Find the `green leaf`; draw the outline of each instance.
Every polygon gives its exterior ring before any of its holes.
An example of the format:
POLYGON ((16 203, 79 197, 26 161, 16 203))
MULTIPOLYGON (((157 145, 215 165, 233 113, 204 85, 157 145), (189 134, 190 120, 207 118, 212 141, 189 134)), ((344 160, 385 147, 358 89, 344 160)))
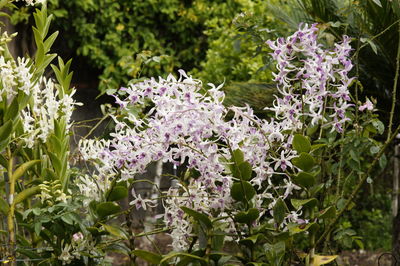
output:
POLYGON ((117 203, 113 202, 101 202, 103 203, 99 203, 96 207, 96 212, 99 216, 101 218, 117 213, 121 211, 121 208, 117 203))
POLYGON ((8 162, 6 158, 0 153, 0 165, 4 167, 6 170, 8 167, 8 162))
POLYGON ((287 207, 285 203, 280 197, 275 204, 273 208, 273 217, 276 223, 279 225, 282 223, 285 217, 287 207))
POLYGON ((246 161, 241 163, 240 163, 238 167, 237 168, 235 164, 232 168, 233 170, 232 172, 233 176, 239 179, 247 181, 251 179, 252 175, 252 168, 251 164, 246 161))
POLYGON ((194 262, 195 261, 197 260, 202 262, 206 262, 206 260, 205 259, 195 255, 187 253, 181 252, 172 252, 168 254, 164 256, 163 256, 162 260, 159 263, 161 264, 168 261, 169 260, 175 257, 185 257, 192 258, 194 262))
POLYGON ((302 136, 304 135, 297 134, 295 135, 294 135, 292 143, 293 148, 299 153, 306 152, 304 153, 308 153, 309 152, 311 148, 311 144, 307 137, 302 136))
POLYGON ((311 151, 317 150, 326 146, 328 145, 326 144, 315 144, 311 146, 311 151))
POLYGON ((231 188, 231 197, 237 201, 248 201, 252 199, 256 193, 255 189, 254 188, 249 182, 245 181, 240 181, 242 182, 235 182, 231 188))
POLYGON ((380 169, 384 169, 386 167, 387 163, 387 159, 385 154, 384 154, 380 157, 379 162, 379 166, 382 168, 380 169))
POLYGON ((10 105, 8 106, 4 116, 4 121, 13 120, 18 116, 19 112, 19 106, 18 97, 14 97, 14 98, 10 105))
POLYGON ((4 213, 2 214, 7 215, 9 210, 9 206, 7 202, 1 197, 0 198, 0 213, 4 213))
POLYGON ((289 231, 291 235, 297 234, 308 230, 311 227, 315 225, 315 224, 313 221, 312 223, 302 224, 289 224, 288 227, 289 231))
POLYGON ((12 130, 13 124, 11 120, 9 120, 3 124, 0 128, 0 141, 7 140, 11 134, 12 130))
POLYGON ((299 168, 304 171, 308 171, 309 170, 315 165, 315 161, 313 157, 310 154, 303 152, 297 157, 292 159, 292 163, 299 168))
POLYGON ((36 194, 40 193, 40 188, 38 187, 32 187, 24 190, 17 194, 13 201, 12 205, 15 205, 14 206, 22 202, 30 197, 31 197, 36 194))
POLYGON ((42 161, 40 160, 33 160, 26 162, 19 166, 14 172, 11 178, 11 182, 15 182, 30 168, 36 164, 40 163, 42 161))
POLYGON ((112 235, 113 235, 122 239, 128 240, 128 235, 122 228, 110 225, 104 224, 102 224, 102 225, 106 231, 112 235))
POLYGON ((319 219, 323 219, 334 218, 336 215, 336 210, 334 206, 331 206, 327 208, 323 210, 322 210, 319 212, 318 217, 319 219))
POLYGON ((307 172, 301 172, 292 178, 292 179, 294 183, 303 187, 307 188, 312 187, 315 183, 315 177, 311 174, 307 172))
POLYGON ((240 240, 239 243, 247 246, 251 246, 257 243, 257 242, 261 237, 262 239, 262 234, 256 234, 251 236, 240 240))
POLYGON ((225 235, 226 233, 220 230, 216 230, 218 231, 214 231, 213 233, 211 245, 212 250, 220 250, 222 249, 224 245, 224 241, 225 235))
POLYGON ((44 43, 44 49, 45 51, 49 51, 51 47, 56 39, 59 33, 57 30, 56 32, 55 32, 47 38, 45 42, 44 43))
POLYGON ((116 201, 121 200, 127 197, 128 195, 128 189, 126 187, 122 186, 115 186, 111 192, 108 197, 108 200, 112 201, 116 201))
POLYGON ((292 199, 290 200, 292 205, 296 210, 300 208, 302 206, 312 208, 316 205, 318 201, 316 200, 318 199, 312 198, 308 199, 292 199))
POLYGON ((235 165, 238 165, 244 161, 244 156, 243 152, 239 149, 237 149, 232 152, 232 156, 231 161, 235 163, 237 164, 235 165))
POLYGON ((144 250, 135 250, 131 253, 138 257, 152 264, 160 265, 161 264, 162 256, 158 254, 154 253, 144 250))
POLYGON ((335 260, 338 256, 339 255, 333 255, 329 256, 325 255, 314 255, 311 261, 311 266, 318 266, 326 264, 331 262, 335 260))
POLYGON ((372 125, 375 126, 373 127, 377 129, 379 134, 383 134, 385 129, 385 125, 379 120, 378 119, 374 119, 372 122, 372 125))
POLYGON ((380 0, 372 0, 375 4, 382 8, 382 4, 381 4, 380 0))
POLYGON ((204 214, 191 209, 186 207, 181 207, 181 208, 186 214, 203 223, 208 229, 212 228, 212 223, 208 216, 204 214))
POLYGON ((236 214, 234 218, 236 222, 241 223, 250 224, 256 220, 259 216, 259 212, 258 209, 254 208, 250 208, 247 212, 242 211, 237 214, 236 214))

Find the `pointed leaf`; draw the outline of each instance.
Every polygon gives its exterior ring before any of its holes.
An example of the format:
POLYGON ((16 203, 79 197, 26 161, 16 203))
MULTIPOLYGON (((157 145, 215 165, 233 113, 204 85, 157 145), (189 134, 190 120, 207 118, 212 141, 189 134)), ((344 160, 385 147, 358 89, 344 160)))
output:
POLYGON ((172 252, 168 254, 162 257, 164 258, 160 261, 160 264, 162 264, 167 261, 175 257, 186 257, 194 259, 192 260, 197 260, 202 262, 206 262, 206 260, 205 259, 195 255, 187 253, 181 252, 172 252))
POLYGON ((24 190, 17 194, 12 204, 13 205, 15 206, 16 205, 31 197, 36 194, 40 193, 40 188, 38 187, 32 187, 24 190))
POLYGON ((285 203, 280 197, 275 204, 273 208, 273 217, 276 223, 279 225, 282 223, 285 217, 287 207, 285 203))
POLYGON ((306 152, 304 153, 308 153, 309 152, 311 148, 311 144, 307 137, 302 136, 304 135, 297 134, 295 135, 294 135, 292 143, 293 148, 299 153, 306 152))
POLYGON ((259 217, 259 213, 258 209, 254 208, 252 208, 245 212, 243 211, 236 214, 234 218, 236 222, 241 223, 250 224, 255 221, 259 217))
POLYGON ((239 149, 237 149, 232 152, 232 156, 231 161, 237 164, 238 165, 244 161, 244 156, 243 152, 239 149))
POLYGON ((96 206, 96 212, 99 216, 101 218, 117 213, 121 211, 121 208, 117 203, 113 202, 102 202, 96 206))
POLYGON ((3 124, 0 128, 0 141, 3 141, 8 139, 11 134, 12 130, 13 124, 11 120, 9 120, 3 124))
POLYGON ((42 161, 40 160, 33 160, 24 163, 17 168, 14 172, 11 178, 12 181, 15 182, 30 168, 36 164, 42 161))
POLYGON ((204 214, 191 209, 186 207, 181 207, 182 210, 188 215, 194 218, 195 218, 195 220, 201 221, 208 229, 212 228, 212 223, 208 216, 204 214))
POLYGON ((128 234, 121 228, 115 226, 104 224, 102 224, 102 225, 107 232, 110 233, 110 234, 123 239, 128 240, 128 234))
POLYGON ((301 172, 292 178, 292 179, 295 184, 307 188, 312 187, 315 183, 315 177, 311 174, 307 172, 301 172))
POLYGON ((312 208, 312 207, 316 206, 317 202, 318 202, 317 199, 313 198, 309 198, 311 199, 292 199, 290 200, 292 205, 296 210, 300 208, 302 206, 308 207, 312 208))
POLYGON ((108 200, 112 201, 116 201, 121 200, 127 197, 128 195, 128 189, 126 187, 122 186, 115 186, 111 192, 108 197, 108 200))
POLYGON ((0 213, 4 213, 2 214, 7 215, 9 210, 9 206, 7 202, 1 197, 0 198, 0 213))
POLYGON ((162 256, 158 254, 154 253, 144 250, 135 250, 131 253, 138 257, 152 264, 160 265, 160 261, 162 260, 162 256))
POLYGON ((336 215, 336 210, 334 206, 331 206, 325 209, 320 211, 318 215, 318 218, 321 219, 334 218, 336 215))
POLYGON ((312 259, 311 266, 318 266, 326 264, 331 262, 335 260, 338 256, 336 255, 327 256, 321 255, 314 255, 312 259))
POLYGON ((292 159, 292 163, 299 168, 304 171, 308 171, 309 170, 315 165, 315 161, 313 157, 310 154, 303 152, 297 157, 292 159))
POLYGON ((235 182, 231 188, 231 197, 237 201, 248 201, 252 199, 256 193, 255 189, 254 188, 249 182, 245 181, 240 181, 242 182, 235 182))

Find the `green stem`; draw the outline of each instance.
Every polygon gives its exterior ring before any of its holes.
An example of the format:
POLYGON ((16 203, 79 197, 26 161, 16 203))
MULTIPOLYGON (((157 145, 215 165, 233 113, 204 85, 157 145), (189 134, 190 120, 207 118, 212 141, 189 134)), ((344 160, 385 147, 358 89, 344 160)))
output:
POLYGON ((368 177, 375 166, 376 165, 386 149, 393 140, 400 130, 400 124, 393 133, 391 137, 387 140, 380 150, 367 170, 362 176, 361 174, 361 179, 349 197, 344 206, 338 213, 334 219, 332 221, 327 227, 323 233, 319 238, 314 245, 314 247, 315 247, 322 243, 327 236, 333 228, 339 219, 347 209, 350 204, 357 194, 368 177))
POLYGON ((389 140, 391 136, 393 121, 394 114, 396 103, 396 98, 397 84, 399 76, 400 60, 400 24, 398 24, 398 38, 399 38, 398 42, 398 46, 396 60, 396 69, 393 87, 392 92, 392 104, 390 114, 388 131, 387 140, 389 140))
POLYGON ((10 148, 8 148, 7 152, 9 157, 7 173, 8 175, 9 196, 8 201, 9 205, 9 209, 7 217, 8 240, 8 254, 10 261, 10 265, 16 265, 16 251, 15 253, 16 247, 15 233, 14 218, 14 203, 13 205, 15 190, 15 181, 12 176, 13 176, 13 157, 10 148))

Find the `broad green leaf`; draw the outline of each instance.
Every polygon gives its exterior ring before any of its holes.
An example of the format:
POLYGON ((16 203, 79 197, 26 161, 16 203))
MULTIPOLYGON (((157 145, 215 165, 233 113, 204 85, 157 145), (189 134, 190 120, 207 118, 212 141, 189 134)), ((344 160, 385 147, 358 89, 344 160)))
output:
POLYGON ((313 198, 309 198, 311 199, 292 199, 290 200, 292 205, 296 210, 300 208, 302 206, 312 208, 318 203, 317 199, 313 198))
POLYGON ((233 164, 232 171, 233 176, 239 179, 247 181, 251 179, 252 173, 252 168, 251 164, 246 161, 241 163, 238 166, 234 165, 233 164))
POLYGON ((18 97, 14 97, 14 98, 10 105, 8 106, 4 116, 4 121, 8 121, 9 120, 13 121, 19 113, 19 106, 18 97))
POLYGON ((327 264, 335 260, 338 256, 339 255, 324 256, 326 255, 314 255, 311 262, 311 266, 318 266, 322 265, 327 264))
POLYGON ((0 213, 4 213, 2 214, 7 215, 9 210, 9 206, 7 202, 1 197, 0 198, 0 213))
POLYGON ((273 208, 273 217, 276 223, 279 225, 282 223, 285 217, 287 208, 285 203, 280 197, 275 204, 273 208))
POLYGON ((240 240, 239 243, 247 246, 251 246, 257 243, 258 239, 259 241, 261 237, 262 239, 262 234, 256 234, 251 236, 240 240))
POLYGON ((259 217, 259 213, 258 209, 254 208, 250 208, 247 212, 242 211, 235 215, 235 221, 239 223, 251 224, 253 222, 259 217))
POLYGON ((0 165, 4 167, 6 170, 8 167, 8 162, 6 158, 0 153, 0 165))
POLYGON ((168 261, 169 260, 175 257, 185 257, 192 258, 194 262, 195 261, 198 260, 196 261, 206 262, 206 260, 205 259, 195 255, 187 253, 181 252, 172 252, 168 254, 163 256, 162 260, 160 261, 160 265, 161 264, 168 261))
POLYGON ((40 160, 33 160, 24 163, 17 168, 14 172, 11 178, 12 182, 16 182, 27 170, 36 164, 40 163, 42 161, 40 160))
POLYGON ((244 161, 244 156, 243 152, 239 149, 237 149, 232 152, 232 156, 231 161, 235 163, 237 164, 235 165, 238 165, 244 161))
POLYGON ((249 182, 245 181, 240 181, 242 182, 235 182, 231 188, 231 197, 237 201, 248 201, 252 199, 256 193, 255 189, 254 188, 249 182))
POLYGON ((106 231, 112 235, 113 235, 120 238, 127 240, 128 239, 128 235, 122 228, 115 226, 104 224, 102 224, 102 225, 106 231))
POLYGON ((320 211, 318 215, 318 218, 321 219, 334 218, 336 215, 336 210, 334 206, 331 206, 325 209, 320 211))
POLYGON ((288 227, 290 234, 292 235, 303 232, 307 231, 307 230, 316 225, 313 221, 312 223, 302 224, 289 224, 288 227))
POLYGON ((308 153, 309 152, 311 148, 311 144, 307 137, 302 136, 304 135, 297 134, 295 135, 294 135, 292 143, 293 148, 299 153, 306 152, 304 153, 308 153))
POLYGON ((31 197, 36 194, 40 193, 40 188, 37 186, 38 187, 34 187, 28 188, 22 191, 16 195, 12 204, 15 206, 16 205, 31 197))
POLYGON ((127 197, 128 195, 128 189, 126 187, 122 186, 115 186, 111 192, 108 197, 108 200, 112 201, 116 201, 121 200, 127 197))
POLYGON ((103 203, 99 203, 96 207, 96 212, 99 216, 101 218, 117 213, 122 210, 121 209, 121 208, 117 203, 113 202, 101 202, 103 203))
POLYGON ((317 150, 326 146, 328 145, 326 144, 315 144, 311 146, 311 151, 317 150))
POLYGON ((294 183, 303 187, 307 188, 312 187, 315 183, 315 177, 311 174, 307 172, 301 172, 292 178, 292 179, 294 183))
POLYGON ((292 159, 292 163, 299 168, 304 171, 308 171, 309 170, 315 165, 315 161, 313 157, 310 154, 303 152, 297 157, 292 159))
POLYGON ((13 124, 11 120, 9 120, 3 124, 0 128, 0 142, 8 139, 11 134, 12 130, 13 124))
POLYGON ((188 215, 194 218, 195 218, 195 220, 201 221, 208 229, 212 228, 212 223, 208 216, 204 214, 191 209, 186 207, 181 207, 182 210, 188 215))
POLYGON ((217 251, 222 249, 223 248, 225 235, 226 233, 220 230, 217 230, 213 232, 212 240, 211 245, 212 250, 217 250, 217 251))
POLYGON ((160 265, 161 259, 162 261, 162 256, 158 254, 154 253, 144 250, 135 250, 131 253, 138 257, 152 264, 160 265))

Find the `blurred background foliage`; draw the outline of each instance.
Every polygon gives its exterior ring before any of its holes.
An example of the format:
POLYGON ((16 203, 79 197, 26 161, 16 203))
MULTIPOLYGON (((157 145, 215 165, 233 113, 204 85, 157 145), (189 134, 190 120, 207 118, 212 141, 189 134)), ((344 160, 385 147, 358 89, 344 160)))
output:
MULTIPOLYGON (((320 37, 328 46, 340 40, 343 34, 353 37, 354 59, 355 66, 353 74, 359 78, 362 85, 353 86, 355 101, 364 102, 366 96, 376 98, 382 121, 387 118, 392 97, 391 93, 396 67, 396 56, 399 37, 400 2, 387 0, 272 0, 268 1, 234 0, 149 0, 143 1, 121 0, 48 0, 48 9, 56 18, 53 24, 54 30, 59 30, 63 39, 59 38, 54 46, 59 48, 58 53, 64 58, 74 58, 73 68, 81 80, 75 82, 87 82, 98 88, 97 93, 110 93, 127 84, 142 78, 173 73, 181 67, 206 83, 210 82, 218 84, 224 82, 227 95, 226 103, 237 105, 250 104, 258 115, 265 116, 263 108, 273 101, 274 86, 271 82, 271 65, 265 40, 294 33, 300 23, 318 23, 322 31, 320 37)), ((343 232, 351 236, 356 234, 362 236, 365 247, 369 249, 390 248, 387 231, 391 229, 390 210, 391 181, 389 177, 383 181, 365 185, 365 193, 359 196, 358 211, 344 217, 342 221, 343 232), (346 231, 349 223, 356 229, 355 233, 346 231)), ((32 20, 27 11, 31 7, 24 7, 10 17, 20 33, 21 53, 31 53, 29 42, 23 35, 32 20)), ((395 125, 399 123, 400 116, 395 116, 395 125)), ((341 248, 355 248, 344 243, 341 248)), ((389 169, 384 176, 390 177, 391 173, 389 169)))

